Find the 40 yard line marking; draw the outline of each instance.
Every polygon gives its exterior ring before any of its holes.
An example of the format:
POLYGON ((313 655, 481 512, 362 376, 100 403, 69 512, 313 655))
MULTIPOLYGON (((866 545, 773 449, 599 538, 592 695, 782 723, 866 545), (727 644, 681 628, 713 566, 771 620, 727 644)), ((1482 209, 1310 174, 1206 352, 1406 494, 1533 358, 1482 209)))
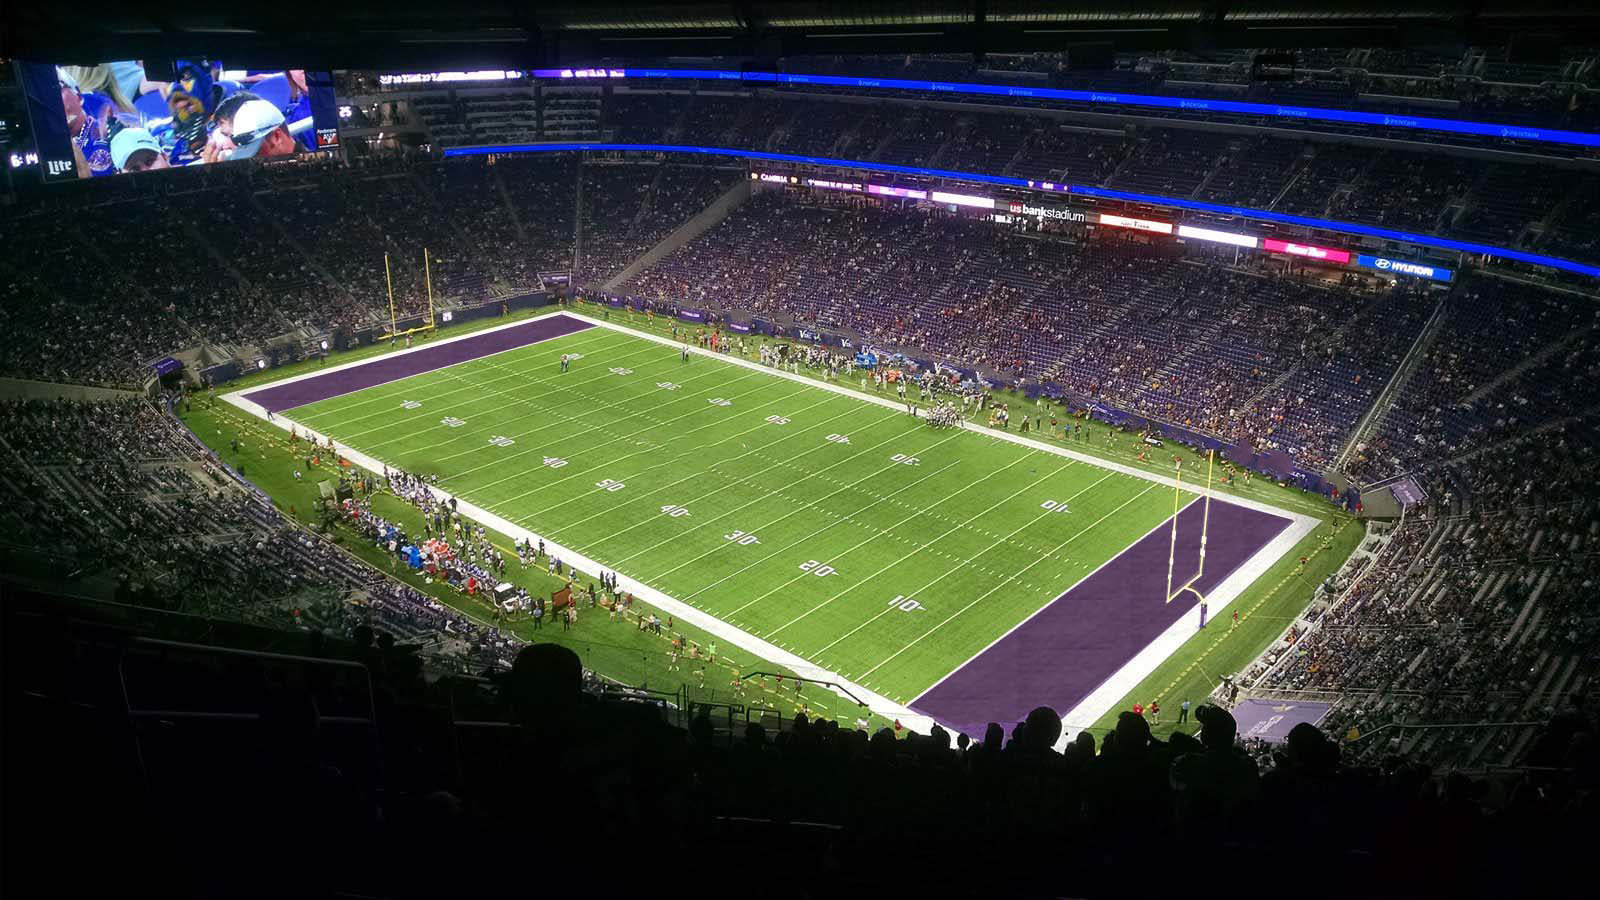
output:
MULTIPOLYGON (((1041 557, 964 606, 863 673, 861 677, 866 677, 970 609, 974 606, 1014 580, 1023 573, 1036 566, 1046 557, 1041 557)), ((1153 483, 1146 488, 1103 516, 1089 527, 1066 539, 1052 551, 1051 556, 1067 545, 1154 489, 1157 485, 1153 483)))

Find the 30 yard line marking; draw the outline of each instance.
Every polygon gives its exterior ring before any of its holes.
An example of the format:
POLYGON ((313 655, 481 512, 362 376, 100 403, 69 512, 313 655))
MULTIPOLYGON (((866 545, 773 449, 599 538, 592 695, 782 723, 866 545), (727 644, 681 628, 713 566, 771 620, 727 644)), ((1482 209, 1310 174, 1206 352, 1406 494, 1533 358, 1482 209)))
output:
MULTIPOLYGON (((863 678, 869 675, 970 609, 977 604, 1014 580, 1024 572, 1039 564, 1041 558, 1014 574, 970 602, 866 671, 861 674, 863 678)), ((1087 528, 1070 537, 1055 548, 1055 553, 1130 504, 1146 495, 1158 485, 1152 483, 1145 489, 1103 516, 1087 528)))

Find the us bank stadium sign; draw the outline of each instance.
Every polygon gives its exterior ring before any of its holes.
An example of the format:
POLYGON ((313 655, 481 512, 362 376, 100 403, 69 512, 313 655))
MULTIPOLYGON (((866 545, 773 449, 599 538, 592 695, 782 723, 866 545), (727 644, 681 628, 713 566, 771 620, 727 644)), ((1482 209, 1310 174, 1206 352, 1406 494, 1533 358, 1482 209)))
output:
POLYGON ((1369 268, 1391 274, 1423 278, 1449 283, 1453 278, 1453 271, 1447 268, 1363 254, 1356 257, 1357 266, 1369 268))
POLYGON ((1087 213, 1070 208, 1038 206, 1019 201, 1010 201, 1008 205, 1009 211, 1012 215, 1022 215, 1029 216, 1039 219, 1050 219, 1078 223, 1084 223, 1088 221, 1087 213))

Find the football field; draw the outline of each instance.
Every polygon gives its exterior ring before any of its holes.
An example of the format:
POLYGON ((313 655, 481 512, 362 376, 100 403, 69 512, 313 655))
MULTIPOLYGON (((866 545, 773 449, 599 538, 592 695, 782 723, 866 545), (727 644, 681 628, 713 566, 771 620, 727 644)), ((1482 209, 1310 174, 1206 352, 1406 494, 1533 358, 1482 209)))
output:
MULTIPOLYGON (((785 665, 797 659, 896 710, 970 730, 988 720, 1011 721, 1043 702, 1067 713, 1109 682, 1157 665, 1199 604, 1193 593, 1167 604, 1165 594, 1172 515, 1181 507, 1174 569, 1179 584, 1198 572, 1204 502, 1160 479, 977 428, 935 428, 897 406, 737 360, 695 352, 686 361, 671 343, 567 313, 259 388, 228 399, 281 424, 333 438, 356 462, 436 475, 439 489, 460 501, 464 512, 514 536, 531 533, 556 546, 567 562, 619 572, 647 603, 717 621, 730 643, 785 665)), ((1272 562, 1303 533, 1297 515, 1214 499, 1201 590, 1217 615, 1227 599, 1219 588, 1248 584, 1250 569, 1272 562)))

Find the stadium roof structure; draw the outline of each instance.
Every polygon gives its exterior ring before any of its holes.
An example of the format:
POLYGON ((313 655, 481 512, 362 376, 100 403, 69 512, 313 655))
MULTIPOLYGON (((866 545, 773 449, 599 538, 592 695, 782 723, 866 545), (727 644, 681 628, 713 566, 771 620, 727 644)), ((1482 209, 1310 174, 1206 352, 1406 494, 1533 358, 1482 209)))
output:
POLYGON ((1067 51, 1086 66, 1102 65, 1110 53, 1134 50, 1329 47, 1458 48, 1469 45, 1509 46, 1532 61, 1556 55, 1562 46, 1592 45, 1600 34, 1600 7, 1557 0, 1324 0, 1311 4, 1286 0, 1081 0, 1069 4, 1043 0, 656 0, 652 2, 520 3, 503 0, 461 0, 447 4, 409 0, 362 0, 318 6, 245 0, 220 7, 97 3, 49 4, 26 0, 5 5, 0 27, 0 56, 78 62, 204 54, 279 66, 288 58, 308 68, 354 68, 396 65, 460 65, 502 60, 527 67, 658 57, 733 57, 758 61, 805 55, 1067 51))

